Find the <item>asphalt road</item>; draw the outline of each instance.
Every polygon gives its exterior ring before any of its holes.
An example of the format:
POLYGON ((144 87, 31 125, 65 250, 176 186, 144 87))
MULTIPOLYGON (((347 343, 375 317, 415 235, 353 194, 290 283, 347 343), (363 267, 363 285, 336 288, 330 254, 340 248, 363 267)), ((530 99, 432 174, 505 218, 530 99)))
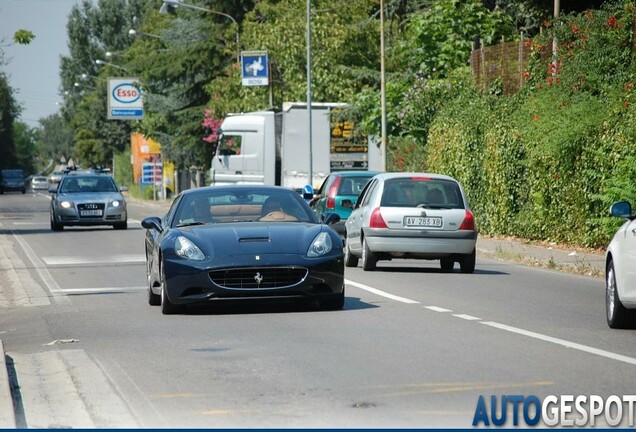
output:
POLYGON ((159 208, 130 202, 129 230, 117 232, 111 228, 68 228, 61 232, 50 231, 47 194, 0 195, 0 331, 12 385, 18 427, 41 428, 147 427, 196 428, 400 428, 471 427, 479 396, 502 395, 626 395, 634 392, 636 381, 636 332, 610 330, 605 323, 603 280, 479 258, 474 275, 440 273, 438 262, 398 260, 379 263, 376 273, 347 268, 346 304, 343 311, 327 312, 283 304, 196 308, 183 315, 166 316, 146 302, 143 234, 139 221, 145 216, 162 214, 159 208))

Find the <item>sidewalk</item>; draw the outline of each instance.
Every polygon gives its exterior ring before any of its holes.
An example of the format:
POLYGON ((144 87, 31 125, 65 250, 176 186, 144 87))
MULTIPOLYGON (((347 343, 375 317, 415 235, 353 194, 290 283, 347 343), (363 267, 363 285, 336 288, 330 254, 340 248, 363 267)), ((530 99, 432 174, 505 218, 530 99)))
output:
POLYGON ((576 274, 604 278, 605 270, 605 258, 603 250, 592 250, 570 247, 562 247, 552 244, 526 241, 521 239, 484 237, 480 236, 477 242, 477 257, 512 262, 531 266, 540 267, 576 274))

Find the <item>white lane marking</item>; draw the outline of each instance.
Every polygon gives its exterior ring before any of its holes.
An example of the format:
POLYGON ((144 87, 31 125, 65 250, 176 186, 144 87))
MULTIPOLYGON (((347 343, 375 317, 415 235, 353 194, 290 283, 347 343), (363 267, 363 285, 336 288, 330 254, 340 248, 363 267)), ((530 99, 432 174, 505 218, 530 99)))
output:
POLYGON ((20 225, 24 226, 25 225, 31 226, 36 225, 48 225, 48 222, 13 222, 12 224, 17 226, 20 225))
POLYGON ((435 306, 425 306, 425 308, 433 311, 440 312, 452 312, 452 310, 435 306))
POLYGON ((41 257, 47 266, 78 265, 101 264, 107 265, 125 263, 145 263, 146 260, 144 255, 115 255, 113 256, 92 257, 70 256, 63 256, 41 257))
POLYGON ((480 318, 465 314, 453 314, 455 317, 467 320, 481 320, 480 318))
MULTIPOLYGON (((38 274, 51 294, 56 295, 64 294, 63 292, 52 276, 48 271, 44 263, 35 253, 30 246, 19 234, 12 232, 13 236, 20 245, 27 256, 32 263, 38 274)), ((71 303, 69 299, 64 297, 64 301, 71 303)))
MULTIPOLYGON (((462 314, 453 314, 455 317, 467 320, 475 320, 482 324, 521 335, 570 348, 633 365, 636 365, 636 358, 630 357, 577 343, 510 326, 490 321, 481 321, 481 319, 470 315, 462 314)), ((419 302, 390 294, 372 287, 345 279, 345 283, 365 290, 388 298, 410 304, 419 302)), ((426 309, 438 312, 451 312, 450 310, 435 306, 425 306, 426 309)))
POLYGON ((370 292, 387 298, 409 304, 419 304, 419 302, 414 300, 394 295, 369 286, 352 281, 345 279, 345 283, 356 287, 370 292))
POLYGON ((111 293, 126 291, 140 291, 148 289, 142 286, 138 286, 136 287, 114 287, 92 288, 83 288, 63 289, 63 292, 67 294, 94 293, 104 293, 113 292, 111 293))
POLYGON ((479 322, 482 324, 510 332, 548 342, 570 348, 607 358, 623 362, 632 365, 636 365, 636 358, 634 358, 584 345, 553 337, 530 331, 494 322, 479 322))

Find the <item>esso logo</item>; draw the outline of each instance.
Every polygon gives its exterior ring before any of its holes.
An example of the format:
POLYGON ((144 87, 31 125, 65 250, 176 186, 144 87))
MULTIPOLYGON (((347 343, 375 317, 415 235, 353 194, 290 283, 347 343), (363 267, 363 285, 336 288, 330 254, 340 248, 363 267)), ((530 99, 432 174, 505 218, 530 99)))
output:
POLYGON ((141 95, 141 91, 130 83, 122 83, 113 88, 112 95, 117 102, 129 104, 129 103, 133 103, 140 99, 141 95))

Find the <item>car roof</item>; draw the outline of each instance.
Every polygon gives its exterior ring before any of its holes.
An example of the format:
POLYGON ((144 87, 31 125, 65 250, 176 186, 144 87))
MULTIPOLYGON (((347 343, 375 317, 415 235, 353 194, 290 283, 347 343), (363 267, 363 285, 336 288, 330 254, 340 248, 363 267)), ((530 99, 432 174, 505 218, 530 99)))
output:
POLYGON ((374 176, 383 172, 379 171, 371 171, 357 170, 355 171, 344 171, 332 172, 331 174, 335 176, 348 177, 359 177, 374 176))
POLYGON ((253 192, 265 192, 286 191, 298 195, 298 192, 291 188, 280 186, 258 185, 222 185, 218 186, 209 186, 194 188, 182 191, 181 195, 186 195, 217 191, 219 192, 228 191, 239 190, 253 192))
POLYGON ((390 173, 382 173, 375 176, 378 179, 384 181, 394 179, 414 177, 425 177, 433 179, 437 179, 448 180, 456 182, 458 181, 454 178, 447 175, 435 173, 421 172, 392 172, 390 173))

